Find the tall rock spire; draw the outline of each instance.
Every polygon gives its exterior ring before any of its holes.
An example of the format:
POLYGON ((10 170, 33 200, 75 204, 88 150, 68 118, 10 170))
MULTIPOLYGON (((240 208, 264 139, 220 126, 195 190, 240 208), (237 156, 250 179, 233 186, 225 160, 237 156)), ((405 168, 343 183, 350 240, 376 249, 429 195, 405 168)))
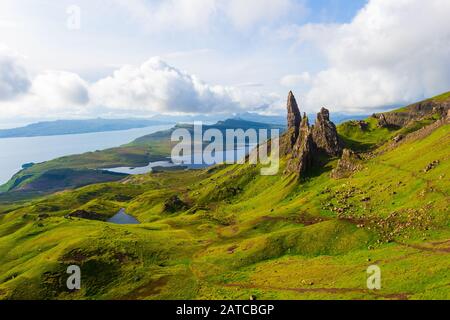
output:
POLYGON ((287 126, 288 142, 287 151, 290 152, 294 146, 297 140, 300 126, 302 118, 299 110, 297 102, 291 90, 288 95, 287 104, 287 120, 288 128, 287 126))
POLYGON ((290 173, 295 173, 302 177, 314 166, 324 164, 324 160, 328 157, 336 157, 341 155, 342 151, 342 144, 337 133, 336 126, 331 122, 328 109, 322 108, 319 112, 314 126, 310 126, 308 117, 305 113, 301 116, 294 98, 290 91, 288 99, 288 123, 289 129, 287 133, 285 143, 287 146, 286 150, 290 151, 285 154, 290 155, 285 172, 290 173))
POLYGON ((299 134, 297 140, 293 148, 292 156, 287 166, 287 172, 294 172, 300 174, 301 176, 304 174, 312 167, 315 147, 312 137, 312 133, 308 118, 305 113, 300 123, 299 134))
POLYGON ((288 130, 292 128, 296 128, 297 134, 301 121, 301 115, 295 97, 292 92, 291 90, 288 95, 287 104, 287 118, 288 130))

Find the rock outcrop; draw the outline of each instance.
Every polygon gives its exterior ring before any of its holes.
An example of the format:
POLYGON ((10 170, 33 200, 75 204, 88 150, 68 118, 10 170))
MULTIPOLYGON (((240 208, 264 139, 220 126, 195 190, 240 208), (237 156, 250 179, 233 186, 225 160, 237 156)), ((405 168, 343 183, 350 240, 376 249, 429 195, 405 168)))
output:
POLYGON ((98 220, 100 221, 105 220, 105 217, 101 215, 94 212, 90 212, 85 210, 76 210, 66 215, 65 218, 78 218, 92 220, 98 220))
POLYGON ((310 126, 308 118, 305 114, 301 117, 294 95, 289 91, 287 107, 288 111, 288 130, 284 138, 283 154, 291 156, 286 169, 286 173, 295 173, 303 176, 315 163, 319 163, 324 156, 334 157, 339 156, 342 152, 342 144, 337 133, 336 126, 330 120, 329 111, 323 107, 318 114, 314 126, 310 126))
POLYGON ((330 121, 329 112, 326 108, 322 108, 320 112, 318 113, 315 125, 313 126, 312 133, 312 137, 318 151, 322 152, 328 155, 333 157, 340 156, 342 152, 342 144, 338 136, 337 132, 336 127, 333 122, 330 121))
POLYGON ((348 177, 354 173, 362 168, 361 159, 358 154, 348 149, 343 149, 342 156, 337 165, 335 169, 333 169, 331 173, 331 177, 335 179, 339 179, 348 177))
POLYGON ((299 133, 300 126, 302 118, 299 110, 297 102, 291 90, 288 95, 287 104, 287 140, 286 152, 292 152, 293 149, 298 137, 299 133))
POLYGON ((184 202, 176 195, 175 195, 171 197, 164 202, 164 206, 163 210, 164 212, 173 213, 178 211, 183 210, 188 208, 188 205, 184 202))
POLYGON ((293 148, 292 156, 288 164, 287 171, 291 173, 297 173, 302 175, 308 171, 312 167, 314 158, 315 148, 312 136, 312 132, 310 127, 308 118, 305 114, 301 122, 298 138, 293 148))
POLYGON ((383 127, 401 128, 407 126, 410 122, 419 120, 433 115, 437 115, 444 118, 449 109, 450 111, 450 98, 446 98, 444 99, 435 100, 431 99, 416 103, 397 111, 391 112, 373 114, 372 117, 378 120, 378 126, 383 127))

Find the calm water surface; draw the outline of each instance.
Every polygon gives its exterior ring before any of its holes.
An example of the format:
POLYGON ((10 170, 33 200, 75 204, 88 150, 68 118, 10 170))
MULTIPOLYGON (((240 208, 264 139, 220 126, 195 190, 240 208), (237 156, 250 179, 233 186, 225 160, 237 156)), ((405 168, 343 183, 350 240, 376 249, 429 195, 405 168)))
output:
POLYGON ((137 138, 155 132, 173 127, 173 123, 169 125, 161 125, 142 128, 119 131, 102 132, 82 134, 52 136, 21 138, 12 138, 0 139, 0 185, 6 183, 14 174, 20 170, 23 164, 32 162, 37 163, 50 160, 58 157, 105 149, 128 143, 137 138))

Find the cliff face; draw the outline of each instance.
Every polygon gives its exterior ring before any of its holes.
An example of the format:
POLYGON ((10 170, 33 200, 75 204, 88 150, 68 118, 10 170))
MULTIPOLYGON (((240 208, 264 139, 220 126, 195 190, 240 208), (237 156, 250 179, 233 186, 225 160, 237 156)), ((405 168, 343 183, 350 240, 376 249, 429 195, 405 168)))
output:
POLYGON ((407 107, 400 111, 381 113, 373 114, 372 117, 377 118, 379 127, 389 127, 400 128, 405 126, 412 121, 421 120, 422 118, 436 114, 443 118, 450 109, 450 98, 445 99, 436 101, 432 99, 413 104, 407 107))
POLYGON ((336 127, 329 117, 329 111, 323 107, 318 114, 314 126, 310 126, 308 118, 305 113, 302 119, 294 95, 290 92, 288 98, 288 102, 287 106, 288 112, 288 131, 286 135, 284 154, 292 154, 287 166, 287 173, 294 173, 302 175, 306 173, 322 155, 332 157, 340 156, 342 152, 342 144, 337 133, 336 127))

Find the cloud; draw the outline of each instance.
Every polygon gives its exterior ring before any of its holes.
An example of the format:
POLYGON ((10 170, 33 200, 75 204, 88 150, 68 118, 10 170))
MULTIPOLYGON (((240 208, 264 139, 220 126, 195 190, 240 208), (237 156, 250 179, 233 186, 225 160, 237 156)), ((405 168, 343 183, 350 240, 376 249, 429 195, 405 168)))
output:
POLYGON ((11 118, 36 118, 40 119, 51 118, 71 118, 88 114, 89 93, 88 92, 89 88, 87 83, 76 74, 68 72, 58 71, 46 71, 36 75, 30 81, 30 85, 28 90, 20 95, 13 101, 0 101, 0 110, 1 108, 0 118, 6 119, 11 118))
POLYGON ((160 31, 164 29, 197 29, 205 27, 209 24, 211 17, 216 10, 217 0, 169 0, 159 1, 137 0, 115 0, 116 3, 150 31, 160 31))
POLYGON ((0 101, 4 101, 11 100, 22 94, 26 93, 29 89, 31 84, 29 77, 24 66, 21 58, 16 54, 10 50, 5 47, 0 47, 0 101))
POLYGON ((210 85, 203 82, 197 76, 189 74, 169 65, 158 57, 154 57, 139 66, 126 66, 114 72, 112 76, 100 80, 91 86, 91 104, 99 107, 127 111, 134 110, 138 112, 157 113, 215 113, 239 111, 257 108, 272 104, 278 97, 273 94, 268 94, 250 90, 246 90, 247 86, 232 86, 210 85))
POLYGON ((190 75, 170 66, 158 58, 152 58, 140 66, 126 66, 118 70, 111 76, 97 82, 91 87, 92 99, 92 104, 104 107, 126 110, 132 110, 152 112, 184 112, 188 113, 205 112, 216 112, 227 108, 234 109, 238 107, 238 102, 234 100, 232 88, 208 85, 199 80, 196 76, 190 75))
MULTIPOLYGON (((275 95, 249 90, 245 87, 232 86, 210 85, 202 81, 194 75, 189 74, 167 64, 158 57, 154 57, 139 66, 125 66, 118 69, 111 75, 90 84, 74 73, 62 71, 42 71, 30 77, 28 85, 14 101, 0 101, 0 118, 24 117, 29 118, 66 118, 99 116, 103 115, 112 116, 147 116, 159 113, 188 113, 192 114, 205 113, 226 113, 263 108, 268 108, 280 98, 275 95)), ((0 61, 6 60, 0 56, 0 61)), ((24 74, 28 74, 24 68, 24 74)))
POLYGON ((207 30, 213 27, 214 23, 226 21, 237 29, 243 29, 251 27, 259 23, 265 24, 291 12, 293 8, 301 8, 303 11, 303 6, 298 5, 292 0, 183 0, 168 0, 160 1, 138 0, 115 0, 116 4, 129 13, 135 20, 144 25, 147 30, 155 32, 166 30, 207 30))
POLYGON ((342 111, 365 111, 382 107, 407 103, 450 90, 450 25, 450 2, 445 0, 401 0, 397 1, 383 0, 370 0, 368 4, 360 11, 349 24, 312 24, 296 27, 298 39, 302 42, 314 43, 328 61, 328 68, 317 73, 312 80, 312 86, 306 98, 307 105, 312 109, 326 104, 342 111))
POLYGON ((87 104, 89 100, 88 84, 76 74, 62 71, 47 71, 37 75, 33 81, 33 84, 31 88, 31 94, 37 97, 43 101, 45 105, 49 105, 53 107, 61 107, 82 106, 87 104))
POLYGON ((280 80, 280 84, 288 88, 292 89, 300 85, 305 84, 309 84, 311 80, 311 76, 308 72, 304 72, 300 74, 294 74, 286 75, 280 80))
POLYGON ((289 12, 289 11, 293 6, 293 2, 289 0, 248 0, 244 1, 240 0, 229 0, 223 9, 234 26, 240 29, 244 28, 248 28, 256 24, 264 21, 266 23, 272 21, 289 12))

